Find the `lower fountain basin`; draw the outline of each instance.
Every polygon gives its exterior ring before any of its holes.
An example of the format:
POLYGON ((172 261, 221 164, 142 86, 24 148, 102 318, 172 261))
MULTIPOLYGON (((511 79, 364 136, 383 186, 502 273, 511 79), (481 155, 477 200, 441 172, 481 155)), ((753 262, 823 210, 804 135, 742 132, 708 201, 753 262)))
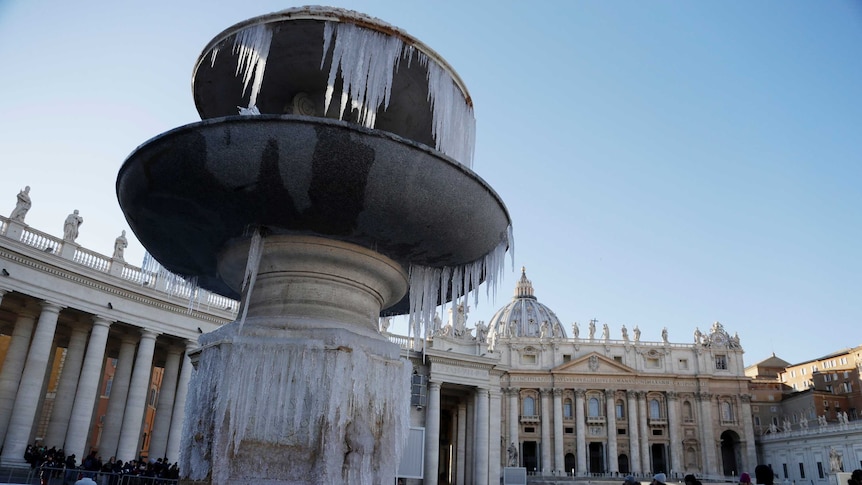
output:
MULTIPOLYGON (((381 253, 408 268, 412 264, 433 267, 460 266, 478 260, 506 241, 510 219, 503 202, 490 186, 468 168, 433 149, 386 132, 334 120, 288 115, 221 117, 183 126, 155 137, 137 148, 120 167, 116 187, 119 203, 133 232, 145 247, 167 270, 183 276, 197 277, 199 286, 230 298, 239 298, 239 293, 225 283, 216 270, 218 255, 231 243, 249 236, 253 228, 262 227, 265 234, 299 234, 312 235, 353 243, 381 253)), ((406 298, 384 313, 408 313, 406 298)))

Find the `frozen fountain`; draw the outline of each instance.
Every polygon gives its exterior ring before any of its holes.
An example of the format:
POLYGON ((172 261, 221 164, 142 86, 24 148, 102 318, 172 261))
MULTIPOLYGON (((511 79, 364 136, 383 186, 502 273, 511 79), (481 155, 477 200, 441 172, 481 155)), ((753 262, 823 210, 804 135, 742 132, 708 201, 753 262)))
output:
POLYGON ((238 320, 201 337, 196 371, 190 385, 180 465, 188 483, 370 483, 392 483, 408 424, 410 366, 396 346, 377 332, 380 315, 408 314, 419 327, 431 321, 438 305, 477 291, 481 281, 493 287, 511 240, 511 222, 500 197, 470 169, 475 131, 471 98, 455 71, 431 49, 399 29, 359 13, 324 7, 301 7, 250 19, 223 31, 206 46, 193 71, 193 96, 202 121, 171 130, 142 144, 125 161, 118 175, 117 194, 128 223, 147 250, 169 271, 195 279, 201 287, 243 301, 238 320))

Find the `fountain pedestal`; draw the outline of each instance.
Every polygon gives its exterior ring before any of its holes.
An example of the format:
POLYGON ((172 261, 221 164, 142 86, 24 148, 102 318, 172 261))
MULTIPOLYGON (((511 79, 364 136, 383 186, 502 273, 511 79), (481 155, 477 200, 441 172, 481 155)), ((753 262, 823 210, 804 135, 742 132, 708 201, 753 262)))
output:
MULTIPOLYGON (((268 483, 380 483, 393 477, 408 417, 409 397, 399 385, 410 377, 409 362, 400 359, 400 348, 380 335, 375 328, 381 307, 399 300, 407 289, 407 278, 401 266, 386 257, 356 245, 310 236, 274 236, 265 240, 257 280, 248 301, 248 314, 241 328, 239 320, 202 337, 197 371, 191 383, 189 401, 197 407, 194 419, 185 421, 184 435, 191 438, 184 444, 191 483, 263 484, 268 483)), ((219 267, 227 282, 240 282, 249 248, 247 241, 228 248, 219 258, 219 267)))

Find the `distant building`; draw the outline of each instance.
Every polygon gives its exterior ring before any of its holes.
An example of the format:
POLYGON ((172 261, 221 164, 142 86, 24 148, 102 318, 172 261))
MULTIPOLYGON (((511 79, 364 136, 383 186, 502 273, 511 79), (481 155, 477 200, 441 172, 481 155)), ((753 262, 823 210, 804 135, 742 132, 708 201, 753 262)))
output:
POLYGON ((769 465, 781 480, 817 484, 838 483, 836 473, 862 468, 862 420, 858 419, 862 399, 860 369, 862 365, 862 345, 797 364, 790 364, 774 356, 746 368, 746 375, 752 378, 752 411, 757 442, 758 462, 769 465))

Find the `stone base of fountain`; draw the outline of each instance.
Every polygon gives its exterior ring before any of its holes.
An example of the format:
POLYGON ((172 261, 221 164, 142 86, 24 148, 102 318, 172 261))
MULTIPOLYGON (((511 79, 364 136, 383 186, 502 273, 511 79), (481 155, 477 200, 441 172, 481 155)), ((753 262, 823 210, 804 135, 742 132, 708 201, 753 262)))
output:
MULTIPOLYGON (((380 335, 376 329, 381 306, 400 299, 406 289, 406 275, 398 263, 367 249, 347 243, 309 236, 275 236, 265 239, 257 279, 249 298, 247 317, 201 337, 202 348, 190 387, 185 435, 189 438, 181 455, 181 467, 189 473, 190 483, 275 484, 310 483, 392 483, 408 422, 410 362, 400 359, 400 348, 380 335)), ((220 255, 219 270, 227 282, 242 282, 249 242, 236 243, 220 255)))

